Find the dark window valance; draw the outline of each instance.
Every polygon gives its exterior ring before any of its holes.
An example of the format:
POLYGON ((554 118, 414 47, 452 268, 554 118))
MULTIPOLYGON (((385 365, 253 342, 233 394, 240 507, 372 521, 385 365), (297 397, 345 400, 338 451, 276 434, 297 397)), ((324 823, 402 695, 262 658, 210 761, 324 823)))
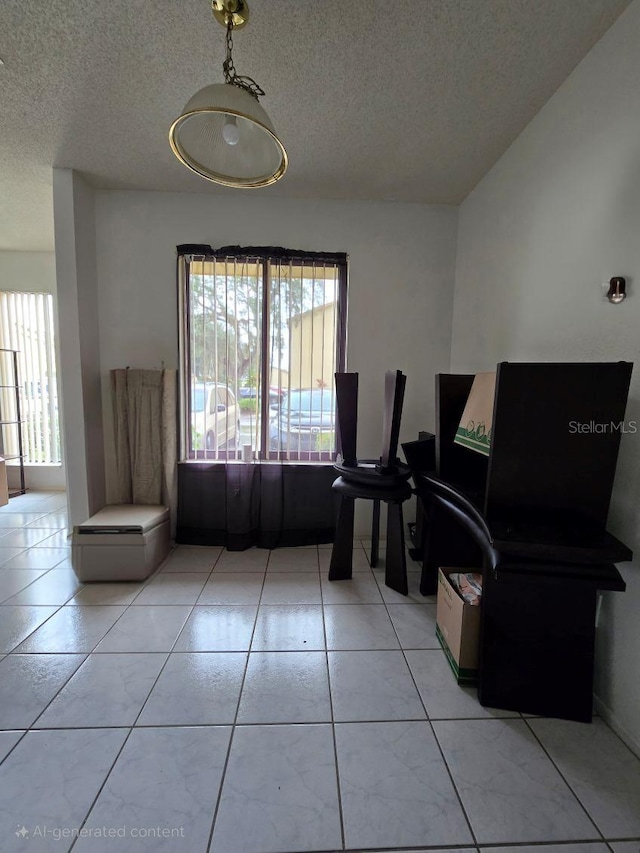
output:
POLYGON ((219 259, 233 257, 241 257, 262 258, 276 260, 297 260, 316 261, 326 263, 347 263, 347 253, 314 252, 303 250, 293 250, 280 247, 264 246, 260 247, 250 246, 225 246, 215 249, 206 244, 182 244, 177 246, 177 254, 206 258, 219 259))

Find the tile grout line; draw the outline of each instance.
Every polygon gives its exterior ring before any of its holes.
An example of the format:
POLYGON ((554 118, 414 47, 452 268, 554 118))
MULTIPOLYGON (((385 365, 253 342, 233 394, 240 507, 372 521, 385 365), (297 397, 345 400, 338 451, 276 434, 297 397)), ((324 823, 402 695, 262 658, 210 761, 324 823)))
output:
MULTIPOLYGON (((106 774, 102 784, 100 787, 96 796, 92 802, 82 822, 81 826, 84 826, 95 804, 95 803, 112 771, 114 766, 122 752, 131 734, 132 728, 129 728, 129 732, 125 738, 112 763, 109 769, 106 774)), ((69 682, 71 679, 77 672, 87 659, 88 659, 89 655, 85 655, 85 659, 69 678, 64 683, 59 690, 52 699, 38 716, 34 722, 41 717, 45 710, 50 706, 52 701, 69 682)), ((69 849, 69 853, 75 845, 75 844, 78 839, 79 834, 73 841, 69 849)), ((33 731, 33 722, 25 734, 33 731)), ((68 729, 68 728, 64 731, 77 730, 75 729, 68 729)), ((44 729, 43 731, 48 731, 44 729)))
MULTIPOLYGON (((213 837, 213 833, 223 786, 226 773, 235 729, 239 726, 238 719, 239 709, 242 698, 242 694, 251 652, 251 648, 257 625, 257 616, 261 606, 260 602, 267 575, 266 568, 263 574, 261 593, 259 601, 256 611, 256 617, 254 621, 253 629, 246 661, 243 679, 238 696, 238 701, 236 705, 236 713, 234 722, 231 726, 231 733, 229 745, 227 751, 227 755, 222 773, 214 817, 209 840, 209 847, 213 837)), ((137 716, 133 726, 110 726, 106 728, 128 729, 128 734, 111 767, 106 774, 104 781, 96 798, 92 804, 87 815, 83 821, 83 825, 87 821, 89 816, 95 805, 95 803, 112 771, 114 766, 126 744, 131 733, 135 727, 140 728, 148 728, 145 726, 135 726, 154 689, 171 655, 188 619, 191 617, 198 605, 198 601, 203 592, 201 591, 195 603, 191 607, 187 616, 173 644, 171 651, 166 654, 166 659, 150 691, 137 716)), ((339 787, 339 778, 337 756, 337 749, 335 737, 335 724, 333 708, 333 698, 331 694, 331 684, 328 663, 328 652, 326 636, 325 611, 325 605, 322 590, 322 575, 319 562, 318 564, 318 571, 320 575, 321 603, 322 608, 323 628, 325 640, 325 649, 324 649, 327 668, 327 672, 329 681, 329 696, 331 707, 331 723, 334 736, 334 753, 336 757, 336 767, 337 781, 339 787)), ((525 719, 528 728, 532 733, 534 737, 538 742, 556 770, 567 785, 589 818, 590 822, 595 825, 595 823, 582 803, 557 766, 538 737, 532 729, 527 720, 525 719)), ((436 735, 431 724, 433 721, 429 716, 426 707, 415 682, 415 679, 406 659, 406 653, 409 649, 404 649, 400 643, 400 651, 402 651, 404 659, 421 702, 427 713, 427 720, 429 724, 450 776, 451 774, 441 749, 436 735)), ((499 847, 512 847, 543 846, 551 843, 561 845, 565 842, 548 842, 532 842, 528 843, 522 842, 517 842, 510 844, 493 844, 484 846, 499 847)), ((7 653, 8 655, 13 654, 71 654, 84 655, 86 661, 89 655, 96 653, 94 646, 94 651, 88 653, 84 652, 79 653, 77 652, 68 653, 64 652, 60 653, 16 653, 14 649, 7 653)), ((8 757, 13 751, 22 741, 25 735, 33 731, 33 724, 22 733, 17 741, 5 757, 8 757)), ((41 627, 63 607, 67 605, 58 605, 52 614, 37 628, 20 642, 23 642, 36 631, 41 627)), ((396 637, 398 633, 388 608, 396 602, 387 602, 383 599, 381 603, 387 608, 387 614, 391 621, 396 637)), ((431 845, 425 848, 386 848, 388 849, 399 850, 436 849, 442 849, 437 845, 431 845)), ((129 605, 124 605, 123 612, 105 634, 108 634, 119 620, 130 607, 134 605, 132 601, 129 605)), ((448 845, 450 849, 461 849, 473 846, 478 846, 476 842, 471 844, 453 845, 448 845)), ((158 570, 152 577, 147 580, 143 586, 144 589, 147 584, 157 578, 162 573, 158 570)), ((203 585, 203 589, 212 577, 214 569, 212 568, 206 575, 206 579, 203 585)), ((599 843, 606 842, 604 839, 588 839, 583 843, 591 843, 595 844, 599 843)), ((341 827, 342 825, 342 816, 340 790, 338 786, 338 792, 341 827)), ((65 682, 60 689, 61 691, 76 673, 74 672, 65 682)), ((64 727, 56 728, 54 726, 52 730, 59 730, 66 731, 75 730, 64 727)), ((221 650, 213 653, 217 654, 226 654, 229 650, 221 650)), ((374 573, 374 578, 379 589, 381 585, 374 573)), ((217 559, 214 563, 214 568, 217 563, 221 555, 225 551, 221 551, 217 559)), ((75 728, 105 728, 104 726, 100 727, 87 727, 81 726, 75 728)), ((580 843, 575 841, 567 841, 566 845, 580 843)), ((162 606, 176 606, 174 605, 161 605, 146 605, 155 607, 162 606)), ((149 726, 149 728, 164 728, 164 726, 149 726)), ((344 829, 342 826, 343 837, 343 848, 345 843, 344 838, 344 829)), ((48 729, 35 729, 35 731, 45 731, 48 729)), ((451 719, 455 720, 458 718, 450 718, 444 717, 441 719, 451 719)), ((618 839, 621 841, 628 841, 633 839, 618 839)), ((139 652, 129 652, 129 654, 139 654, 139 652)), ((452 779, 454 788, 457 794, 457 789, 452 779)), ((47 708, 52 703, 53 699, 48 703, 47 708)), ((183 726, 174 726, 177 728, 186 728, 183 726)), ((44 570, 45 574, 52 569, 44 570)), ((280 723, 275 723, 272 725, 283 725, 280 723)), ((139 590, 136 597, 143 591, 139 590)), ((265 725, 263 724, 247 724, 250 725, 265 725)), ((221 727, 220 724, 216 724, 215 727, 221 727)), ((316 549, 318 556, 319 561, 319 551, 316 549)), ((97 605, 84 605, 89 607, 97 605)), ((596 830, 600 831, 596 824, 596 830)), ((299 576, 300 572, 294 573, 299 576)), ((270 560, 271 552, 267 562, 270 560)), ((298 651, 302 652, 305 651, 301 649, 298 651)), ((100 639, 96 645, 102 641, 100 639)), ((80 665, 83 666, 84 660, 80 665)), ((472 718, 475 719, 484 719, 482 718, 472 718)), ((473 830, 470 828, 473 836, 473 830)), ((117 654, 125 654, 121 652, 117 654)), ((9 731, 16 731, 14 730, 6 730, 9 731)), ((609 850, 611 848, 609 843, 609 850)), ((41 714, 45 712, 43 710, 41 714)), ((205 575, 204 571, 202 574, 205 575)))
POLYGON ((553 846, 570 848, 576 845, 593 846, 600 845, 604 845, 610 848, 610 843, 629 842, 633 842, 640 839, 628 838, 616 840, 612 842, 603 839, 591 838, 583 839, 568 839, 537 841, 499 842, 485 843, 476 845, 481 852, 491 849, 531 848, 539 847, 542 851, 546 847, 553 846))
POLYGON ((329 653, 326 629, 325 610, 324 596, 322 584, 322 571, 320 567, 320 556, 318 551, 318 570, 320 586, 321 610, 323 630, 325 662, 327 673, 327 680, 329 696, 332 738, 334 753, 338 806, 338 812, 342 844, 342 848, 346 851, 346 839, 339 768, 339 763, 336 732, 336 725, 331 684, 331 676, 329 664, 329 653))
POLYGON ((543 742, 538 736, 535 731, 529 723, 530 718, 521 718, 527 729, 541 748, 562 780, 569 790, 585 814, 600 836, 599 840, 605 840, 604 835, 597 824, 595 820, 590 814, 580 798, 571 785, 547 749, 543 742))
MULTIPOLYGON (((235 727, 245 729, 258 727, 267 728, 273 728, 285 726, 310 726, 330 725, 330 721, 323 719, 301 722, 256 722, 252 723, 244 722, 238 722, 235 727)), ((233 723, 216 722, 214 723, 191 723, 187 724, 153 723, 136 725, 135 729, 150 728, 214 728, 222 726, 231 726, 233 723)), ((385 724, 394 723, 424 723, 431 722, 427 719, 398 719, 389 719, 368 720, 356 719, 346 719, 342 721, 336 721, 336 726, 359 724, 367 725, 381 723, 385 724)), ((53 730, 70 731, 74 728, 58 725, 50 725, 50 726, 25 729, 19 727, 2 730, 2 733, 53 730)), ((75 727, 85 730, 97 730, 105 728, 129 728, 129 724, 113 725, 87 725, 75 727)), ((451 722, 458 723, 467 722, 466 718, 435 721, 436 722, 451 722)), ((636 840, 635 838, 601 839, 591 839, 591 841, 610 840, 618 841, 629 840, 636 840)), ((482 846, 499 846, 497 842, 482 846)), ((243 654, 241 651, 226 654, 243 654)), ((503 718, 513 721, 517 718, 503 718)), ((317 649, 314 654, 322 654, 317 649)), ((174 654, 190 654, 188 653, 178 652, 174 654)), ((490 722, 486 717, 483 721, 490 722)), ((150 653, 154 654, 168 654, 166 653, 150 653)), ((265 654, 261 651, 256 654, 265 654)), ((473 720, 480 721, 479 717, 473 720)), ((294 655, 298 652, 290 652, 294 655)))
MULTIPOLYGON (((636 753, 623 739, 622 737, 604 718, 594 711, 593 713, 598 720, 599 718, 609 731, 614 735, 620 743, 631 756, 640 761, 640 754, 636 753)), ((630 839, 633 841, 637 839, 630 839)), ((638 837, 640 840, 640 835, 638 837)))
MULTIPOLYGON (((82 667, 93 654, 141 654, 140 652, 96 652, 95 649, 119 622, 132 604, 132 601, 127 605, 102 605, 105 606, 114 606, 123 607, 122 613, 95 644, 89 652, 72 652, 48 653, 49 654, 83 655, 84 659, 69 677, 63 683, 51 699, 31 723, 27 731, 46 731, 49 727, 45 728, 40 728, 36 727, 37 722, 49 708, 61 692, 70 682, 82 667)), ((148 700, 150 694, 154 689, 161 674, 165 667, 171 652, 143 652, 142 654, 167 654, 166 659, 159 672, 157 677, 134 722, 132 728, 135 724, 148 700)), ((160 569, 145 580, 142 587, 137 594, 140 594, 150 581, 155 578, 160 569)), ((174 647, 193 609, 193 605, 191 610, 187 616, 174 641, 172 648, 174 647)), ((36 631, 45 624, 66 605, 61 605, 36 631)), ((72 730, 76 727, 50 727, 53 730, 72 730)), ((29 654, 40 654, 38 653, 16 653, 15 649, 10 653, 14 655, 29 654)), ((87 726, 86 728, 92 729, 105 728, 104 726, 87 726)), ((83 584, 80 589, 84 588, 86 584, 83 584)), ((25 642, 27 638, 20 642, 25 642)))
MULTIPOLYGON (((43 578, 53 569, 15 569, 13 570, 9 569, 6 571, 41 571, 42 573, 36 578, 27 583, 25 586, 13 593, 5 599, 0 602, 0 606, 39 606, 37 605, 15 605, 10 603, 10 599, 23 592, 38 580, 43 578)), ((2 575, 2 571, 0 566, 0 578, 2 575)), ((43 607, 47 605, 39 605, 43 607)))
MULTIPOLYGON (((14 654, 17 647, 30 638, 33 634, 47 623, 64 605, 54 606, 56 605, 50 605, 56 608, 42 623, 38 625, 24 637, 20 639, 16 645, 7 652, 2 654, 10 655, 14 654)), ((21 605, 23 606, 45 606, 47 605, 21 605)), ((20 605, 13 605, 16 606, 22 606, 20 605)), ((0 613, 2 612, 0 608, 0 613)))
MULTIPOLYGON (((588 839, 594 843, 599 843, 605 839, 596 823, 580 800, 578 796, 559 769, 542 743, 533 730, 528 724, 528 720, 520 715, 518 717, 506 718, 507 719, 511 719, 520 720, 528 725, 527 727, 532 733, 553 765, 581 807, 596 830, 600 835, 600 839, 588 839)), ((440 752, 453 784, 459 799, 474 839, 474 843, 478 846, 480 844, 477 839, 469 818, 463 804, 452 773, 450 769, 434 728, 433 723, 432 722, 442 720, 456 721, 457 718, 431 718, 425 704, 425 709, 427 712, 429 723, 440 752)), ((535 844, 548 844, 561 843, 563 842, 544 841, 542 842, 532 842, 535 844)), ((413 679, 413 673, 404 653, 406 649, 402 649, 407 664, 415 685, 415 679, 413 679)), ((464 720, 470 719, 479 720, 479 721, 487 719, 483 717, 473 718, 469 718, 465 717, 464 720)), ((501 846, 520 846, 518 843, 510 843, 501 846)), ((490 844, 492 845, 484 845, 493 847, 502 845, 490 844)), ((573 841, 568 842, 569 843, 577 843, 573 841)), ((392 616, 389 614, 390 620, 392 616)), ((419 696, 421 692, 418 690, 419 696)), ((526 846, 524 842, 522 846, 526 846)), ((416 689, 418 689, 416 684, 416 689)), ((500 718, 492 718, 496 719, 500 718)))
MULTIPOLYGON (((99 788, 78 828, 78 832, 71 845, 68 849, 67 853, 71 853, 80 837, 80 833, 85 826, 105 785, 124 749, 133 731, 133 727, 128 727, 128 732, 120 748, 117 752, 99 788)), ((79 729, 70 729, 72 731, 79 729)), ((68 728, 66 731, 70 731, 68 728)))
POLYGON ((266 580, 268 564, 271 557, 271 550, 269 553, 266 564, 259 598, 254 619, 253 627, 247 648, 245 665, 243 675, 240 686, 234 719, 231 725, 231 730, 220 780, 210 828, 206 845, 202 853, 213 853, 212 847, 213 841, 213 837, 221 803, 224 784, 231 754, 232 747, 237 726, 237 722, 250 659, 252 646, 256 628, 260 606, 260 601, 266 580))
MULTIPOLYGON (((38 728, 36 725, 38 721, 49 708, 58 696, 74 677, 93 654, 141 654, 140 652, 129 652, 125 653, 111 652, 96 653, 95 649, 99 644, 120 620, 131 605, 125 606, 123 611, 113 624, 95 644, 90 652, 60 653, 58 654, 73 654, 84 655, 84 659, 76 669, 63 684, 39 714, 29 727, 29 731, 64 730, 70 731, 80 727, 54 727, 38 728)), ((167 656, 150 691, 145 700, 140 711, 136 717, 137 720, 148 699, 151 692, 154 688, 161 673, 166 665, 170 652, 147 652, 142 654, 164 654, 167 656)), ((103 728, 112 728, 112 726, 87 726, 82 728, 96 729, 103 728)), ((133 728, 135 721, 131 726, 113 727, 114 728, 133 728)), ((173 645, 175 644, 183 628, 181 628, 173 645)))
MULTIPOLYGON (((173 650, 192 612, 195 605, 192 605, 180 629, 177 633, 170 650, 163 654, 166 654, 165 660, 159 671, 157 676, 148 694, 129 729, 128 733, 124 740, 122 745, 108 771, 79 828, 81 830, 84 828, 118 760, 126 746, 147 703, 151 694, 155 688, 161 675, 165 668, 173 650)), ((146 588, 147 584, 160 573, 162 566, 160 566, 157 571, 153 573, 138 593, 138 595, 146 588)), ((69 848, 68 853, 72 851, 81 834, 79 832, 72 844, 69 848)), ((125 609, 114 625, 119 621, 132 604, 131 602, 125 609)), ((106 633, 112 630, 113 626, 106 633)))
POLYGON ((18 745, 22 742, 25 737, 30 731, 30 729, 11 729, 9 730, 2 730, 8 732, 13 731, 17 731, 21 732, 20 736, 16 742, 0 761, 0 767, 7 758, 11 755, 18 745))
POLYGON ((471 835, 473 845, 478 847, 478 841, 469 816, 465 807, 460 793, 456 784, 451 770, 447 762, 435 730, 426 704, 419 689, 402 645, 395 625, 388 610, 387 602, 385 602, 385 607, 394 632, 397 638, 402 656, 420 701, 425 711, 426 717, 425 721, 428 725, 435 743, 444 765, 468 828, 471 835))
MULTIPOLYGON (((89 657, 89 653, 77 653, 78 656, 83 656, 84 658, 76 668, 63 683, 43 709, 38 713, 33 721, 29 725, 26 732, 37 731, 41 731, 48 730, 45 728, 38 728, 36 725, 41 716, 43 715, 60 693, 68 684, 72 678, 76 675, 78 671, 83 665, 89 657)), ((73 730, 66 727, 59 727, 68 730, 73 730)), ((88 728, 101 728, 96 726, 88 728)))

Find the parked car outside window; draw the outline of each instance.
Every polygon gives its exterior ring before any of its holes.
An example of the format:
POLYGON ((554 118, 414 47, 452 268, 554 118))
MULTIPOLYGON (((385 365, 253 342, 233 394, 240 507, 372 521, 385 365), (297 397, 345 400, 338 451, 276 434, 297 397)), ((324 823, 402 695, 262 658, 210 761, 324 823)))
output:
MULTIPOLYGON (((278 405, 287 393, 286 389, 275 386, 269 386, 269 405, 278 405)), ((259 398, 259 392, 257 388, 247 386, 239 388, 238 393, 238 397, 241 399, 247 399, 254 400, 259 398)))
POLYGON ((193 384, 192 391, 191 412, 194 449, 213 451, 225 446, 239 435, 239 411, 235 396, 231 390, 225 385, 213 383, 193 384))
POLYGON ((293 390, 284 398, 270 422, 270 449, 289 452, 304 451, 332 450, 335 436, 335 398, 333 390, 325 388, 293 390))
POLYGON ((321 448, 312 452, 270 450, 271 421, 291 389, 314 389, 332 388, 334 374, 343 370, 346 356, 347 258, 344 253, 302 253, 258 247, 250 252, 227 246, 223 252, 208 252, 196 259, 183 251, 179 252, 180 316, 180 460, 217 459, 237 460, 243 456, 237 450, 252 447, 252 458, 266 461, 331 462, 335 457, 333 432, 320 434, 321 448), (212 383, 214 377, 234 391, 242 431, 224 446, 226 436, 214 426, 205 425, 192 414, 192 388, 212 383))

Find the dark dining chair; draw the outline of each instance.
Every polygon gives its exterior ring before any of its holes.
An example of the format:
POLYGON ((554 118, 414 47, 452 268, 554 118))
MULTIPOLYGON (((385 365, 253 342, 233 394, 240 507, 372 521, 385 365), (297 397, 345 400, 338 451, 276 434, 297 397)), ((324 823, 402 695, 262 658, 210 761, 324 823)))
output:
POLYGON ((329 581, 348 579, 352 578, 352 569, 355 499, 371 500, 374 504, 372 534, 371 566, 377 565, 380 503, 387 503, 387 528, 385 582, 387 586, 404 595, 408 593, 402 504, 411 496, 412 490, 408 480, 411 475, 410 469, 398 460, 397 453, 406 377, 401 371, 388 371, 385 375, 385 400, 383 422, 382 454, 378 460, 358 460, 356 453, 358 385, 358 373, 339 373, 335 374, 336 384, 337 420, 342 460, 334 466, 339 475, 331 487, 340 497, 339 511, 329 570, 329 581))

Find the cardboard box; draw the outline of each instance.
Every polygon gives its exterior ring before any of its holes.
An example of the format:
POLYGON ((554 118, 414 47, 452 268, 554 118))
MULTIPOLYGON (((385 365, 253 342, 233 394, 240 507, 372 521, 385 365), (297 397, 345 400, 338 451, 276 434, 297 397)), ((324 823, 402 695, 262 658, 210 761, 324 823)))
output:
POLYGON ((496 376, 495 371, 476 374, 453 442, 489 457, 490 450, 492 423, 495 392, 496 376))
POLYGON ((436 615, 436 634, 459 684, 470 685, 477 684, 481 605, 472 605, 466 602, 450 582, 448 576, 453 572, 478 571, 478 569, 460 568, 439 568, 438 577, 437 608, 436 615))

